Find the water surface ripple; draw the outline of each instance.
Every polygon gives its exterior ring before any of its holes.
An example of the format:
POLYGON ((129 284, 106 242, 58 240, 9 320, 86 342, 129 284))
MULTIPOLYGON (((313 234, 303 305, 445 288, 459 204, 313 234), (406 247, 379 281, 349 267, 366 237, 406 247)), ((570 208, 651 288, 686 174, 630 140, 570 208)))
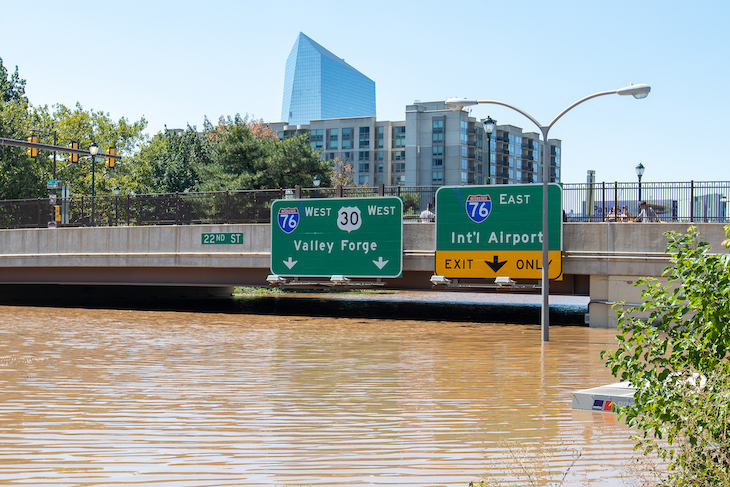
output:
POLYGON ((0 307, 0 484, 31 486, 206 486, 361 485, 466 486, 473 477, 489 474, 509 485, 525 485, 515 473, 516 459, 524 455, 545 481, 559 479, 572 464, 568 479, 598 485, 621 485, 633 454, 628 429, 609 414, 571 411, 571 392, 615 381, 597 357, 601 350, 613 347, 615 332, 577 327, 554 327, 549 344, 541 344, 539 327, 522 325, 265 316, 232 314, 0 307), (548 452, 548 460, 536 452, 548 452))

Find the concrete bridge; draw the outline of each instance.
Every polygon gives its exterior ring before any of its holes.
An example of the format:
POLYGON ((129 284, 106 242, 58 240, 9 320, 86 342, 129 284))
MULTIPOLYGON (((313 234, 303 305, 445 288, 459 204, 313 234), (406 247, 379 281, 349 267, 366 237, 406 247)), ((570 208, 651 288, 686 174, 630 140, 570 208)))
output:
MULTIPOLYGON (((270 263, 271 233, 269 224, 234 224, 230 225, 188 225, 0 230, 0 284, 11 285, 21 293, 24 285, 165 286, 188 289, 194 293, 230 293, 233 286, 267 286, 270 263), (205 245, 203 235, 212 233, 242 233, 239 243, 205 245)), ((564 223, 563 242, 563 280, 551 282, 551 293, 590 296, 590 327, 616 327, 616 317, 610 306, 616 302, 638 303, 640 291, 633 283, 641 276, 659 277, 670 261, 664 252, 667 241, 662 233, 671 230, 683 232, 691 225, 686 223, 564 223)), ((435 268, 435 229, 433 223, 404 223, 404 278, 387 280, 385 287, 403 289, 431 289, 430 279, 435 268)), ((700 239, 709 242, 714 252, 723 252, 724 225, 717 223, 699 223, 700 239)))

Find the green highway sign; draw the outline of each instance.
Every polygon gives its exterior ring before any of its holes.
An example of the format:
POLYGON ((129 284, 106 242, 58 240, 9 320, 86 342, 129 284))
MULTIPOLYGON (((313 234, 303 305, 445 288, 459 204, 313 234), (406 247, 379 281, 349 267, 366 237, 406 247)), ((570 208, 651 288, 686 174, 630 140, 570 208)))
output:
POLYGON ((208 244, 243 244, 243 233, 202 233, 201 240, 201 244, 205 245, 208 244))
MULTIPOLYGON (((542 230, 543 188, 542 184, 517 185, 463 186, 438 188, 436 195, 436 273, 445 277, 462 278, 492 278, 502 276, 526 279, 542 279, 542 230)), ((562 279, 562 188, 557 184, 548 184, 549 272, 550 279, 562 279)))
POLYGON ((403 235, 402 230, 403 206, 400 198, 393 196, 377 197, 275 200, 272 204, 271 229, 272 238, 271 269, 273 274, 289 277, 329 277, 333 275, 343 275, 348 277, 391 278, 402 276, 403 235))

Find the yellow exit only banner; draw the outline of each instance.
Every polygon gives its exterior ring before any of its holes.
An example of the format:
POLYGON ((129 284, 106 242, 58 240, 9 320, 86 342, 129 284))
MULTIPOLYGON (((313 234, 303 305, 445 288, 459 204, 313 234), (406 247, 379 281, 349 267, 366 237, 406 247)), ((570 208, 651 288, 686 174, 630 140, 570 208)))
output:
MULTIPOLYGON (((542 279, 542 251, 500 251, 436 251, 436 274, 449 278, 495 278, 501 276, 508 276, 514 279, 542 279)), ((562 280, 562 254, 560 250, 549 251, 549 278, 555 280, 562 280)))

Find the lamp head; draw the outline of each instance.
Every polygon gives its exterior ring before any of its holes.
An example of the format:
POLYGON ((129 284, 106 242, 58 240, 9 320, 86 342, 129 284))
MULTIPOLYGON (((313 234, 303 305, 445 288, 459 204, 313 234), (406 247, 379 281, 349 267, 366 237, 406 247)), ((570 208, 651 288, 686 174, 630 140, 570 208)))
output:
POLYGON ((617 90, 616 93, 623 96, 629 95, 633 95, 637 99, 641 99, 646 98, 651 90, 651 86, 644 84, 640 84, 634 85, 633 83, 628 86, 617 90))
POLYGON ((98 145, 94 142, 93 141, 89 148, 89 151, 92 156, 96 156, 98 153, 98 145))
POLYGON ((487 118, 482 120, 483 126, 484 124, 484 129, 486 133, 491 135, 493 133, 496 126, 496 121, 492 119, 488 116, 487 118))
POLYGON ((120 188, 117 186, 116 186, 113 191, 115 196, 118 196, 120 193, 120 188))
POLYGON ((642 163, 639 163, 635 168, 637 176, 640 178, 642 177, 645 171, 645 168, 642 163))
POLYGON ((321 178, 317 175, 315 175, 313 179, 314 188, 315 187, 319 187, 321 183, 321 178))
POLYGON ((474 100, 469 100, 461 98, 450 98, 445 101, 447 107, 453 110, 459 110, 464 108, 468 106, 472 106, 478 104, 478 101, 474 100))

